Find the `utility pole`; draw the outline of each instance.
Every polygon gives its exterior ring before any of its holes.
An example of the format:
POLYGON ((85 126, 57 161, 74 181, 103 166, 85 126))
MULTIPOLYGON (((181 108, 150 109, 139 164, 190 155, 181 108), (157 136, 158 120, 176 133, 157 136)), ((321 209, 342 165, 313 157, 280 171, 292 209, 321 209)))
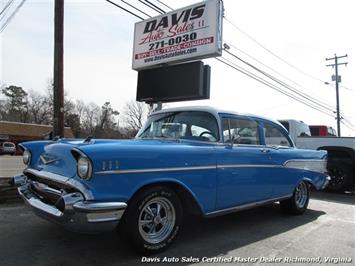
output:
POLYGON ((334 60, 334 64, 330 64, 326 65, 327 67, 332 66, 330 67, 335 67, 335 75, 333 79, 336 83, 336 111, 337 129, 338 137, 342 136, 341 135, 340 123, 341 123, 340 109, 339 98, 339 84, 341 81, 341 76, 338 75, 338 66, 341 65, 347 65, 347 62, 343 63, 338 63, 338 59, 342 58, 347 57, 347 54, 343 56, 338 56, 335 54, 333 58, 326 58, 326 61, 333 60, 334 60))
POLYGON ((53 137, 59 136, 60 137, 64 137, 64 101, 63 68, 63 51, 64 15, 64 0, 54 0, 55 5, 54 16, 54 85, 53 83, 54 110, 53 137))

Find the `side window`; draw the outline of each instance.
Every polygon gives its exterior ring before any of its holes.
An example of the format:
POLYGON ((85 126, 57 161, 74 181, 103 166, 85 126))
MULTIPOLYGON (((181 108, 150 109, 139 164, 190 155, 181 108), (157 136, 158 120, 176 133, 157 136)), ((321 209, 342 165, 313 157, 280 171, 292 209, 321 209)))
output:
POLYGON ((291 145, 287 138, 286 137, 279 129, 272 125, 265 123, 264 125, 265 139, 266 145, 275 146, 280 146, 291 147, 291 145))
POLYGON ((233 118, 229 119, 225 118, 223 121, 223 134, 225 143, 231 143, 232 139, 234 144, 241 144, 258 145, 260 144, 260 140, 258 132, 258 125, 256 121, 245 119, 235 119, 233 118))

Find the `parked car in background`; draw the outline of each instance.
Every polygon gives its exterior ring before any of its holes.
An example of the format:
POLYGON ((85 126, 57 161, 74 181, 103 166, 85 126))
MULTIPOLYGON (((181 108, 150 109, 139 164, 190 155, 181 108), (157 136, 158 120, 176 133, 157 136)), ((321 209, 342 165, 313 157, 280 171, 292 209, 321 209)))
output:
POLYGON ((311 136, 337 136, 336 130, 331 127, 323 125, 309 125, 310 130, 311 132, 311 136))
POLYGON ((146 123, 133 140, 106 140, 92 139, 80 140, 60 139, 56 141, 37 141, 20 144, 24 151, 23 159, 27 167, 22 175, 14 177, 14 183, 19 185, 18 190, 25 202, 41 217, 77 231, 86 232, 112 230, 119 225, 122 233, 141 251, 148 253, 160 252, 172 243, 180 230, 183 216, 189 213, 212 217, 279 201, 284 211, 294 214, 302 214, 308 208, 310 185, 316 189, 324 189, 329 179, 326 173, 327 152, 296 149, 285 128, 280 123, 254 115, 245 115, 204 107, 185 107, 159 111, 150 115, 146 123))
POLYGON ((10 142, 3 142, 1 143, 0 144, 0 155, 4 155, 6 154, 11 155, 15 155, 16 153, 16 145, 14 143, 10 142))
POLYGON ((317 136, 311 136, 311 131, 308 125, 302 121, 292 119, 288 120, 279 120, 282 125, 288 130, 291 137, 298 148, 318 150, 326 150, 328 153, 328 170, 331 177, 331 180, 327 188, 327 190, 341 192, 353 189, 355 182, 355 138, 353 137, 317 136))

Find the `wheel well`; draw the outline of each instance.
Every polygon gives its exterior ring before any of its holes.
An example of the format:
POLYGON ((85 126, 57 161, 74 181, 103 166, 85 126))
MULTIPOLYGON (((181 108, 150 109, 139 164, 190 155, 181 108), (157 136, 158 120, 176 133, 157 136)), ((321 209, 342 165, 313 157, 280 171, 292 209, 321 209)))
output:
POLYGON ((181 201, 183 208, 184 211, 187 211, 188 214, 195 215, 202 215, 202 211, 196 200, 188 190, 180 184, 170 181, 165 181, 163 182, 159 182, 147 184, 140 188, 136 191, 128 202, 129 205, 129 203, 137 194, 146 189, 153 187, 167 187, 173 190, 178 196, 181 201))
POLYGON ((311 190, 317 190, 317 189, 313 183, 309 180, 304 180, 304 182, 308 185, 311 190))
POLYGON ((344 147, 337 147, 327 146, 325 147, 321 147, 317 149, 320 150, 326 150, 328 153, 328 161, 331 162, 341 162, 354 166, 355 164, 355 152, 353 149, 344 147))

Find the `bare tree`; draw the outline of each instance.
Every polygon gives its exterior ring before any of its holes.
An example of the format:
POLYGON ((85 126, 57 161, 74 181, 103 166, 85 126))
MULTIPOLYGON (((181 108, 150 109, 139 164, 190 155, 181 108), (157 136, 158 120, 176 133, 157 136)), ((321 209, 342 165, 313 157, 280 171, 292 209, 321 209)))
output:
POLYGON ((33 123, 38 124, 50 124, 52 120, 52 108, 51 103, 48 97, 40 94, 34 91, 30 91, 28 95, 28 109, 31 117, 30 121, 33 123))
POLYGON ((132 100, 128 102, 127 102, 124 108, 123 114, 124 118, 124 120, 129 127, 130 127, 133 132, 137 133, 138 131, 143 125, 147 117, 148 113, 148 106, 144 103, 132 100))

